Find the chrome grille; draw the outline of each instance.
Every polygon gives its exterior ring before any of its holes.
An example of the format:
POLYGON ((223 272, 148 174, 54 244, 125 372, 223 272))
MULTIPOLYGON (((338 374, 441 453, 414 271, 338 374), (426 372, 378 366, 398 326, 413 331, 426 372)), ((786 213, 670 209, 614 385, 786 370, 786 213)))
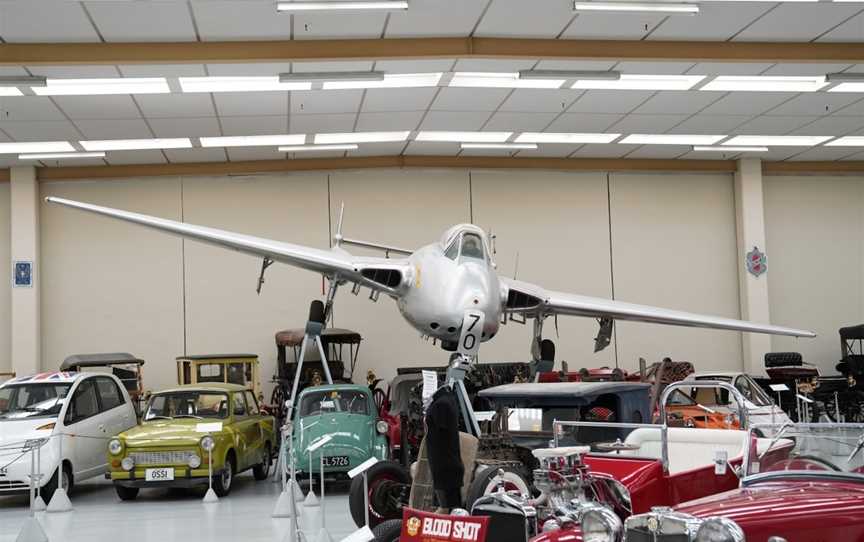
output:
POLYGON ((30 488, 29 487, 29 482, 21 480, 0 480, 0 491, 16 491, 30 488))
POLYGON ((634 528, 626 529, 625 540, 628 542, 690 542, 690 537, 686 534, 656 534, 648 532, 646 529, 634 528))
POLYGON ((128 454, 134 461, 136 465, 161 465, 188 464, 189 458, 193 455, 198 455, 193 451, 163 451, 161 452, 132 452, 128 454))

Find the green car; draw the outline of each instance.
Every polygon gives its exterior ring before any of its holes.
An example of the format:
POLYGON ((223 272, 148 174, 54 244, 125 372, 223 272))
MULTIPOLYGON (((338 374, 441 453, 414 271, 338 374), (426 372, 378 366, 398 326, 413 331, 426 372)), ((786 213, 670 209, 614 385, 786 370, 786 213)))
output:
POLYGON ((311 454, 311 472, 316 475, 320 473, 322 453, 325 477, 346 478, 348 471, 373 457, 383 460, 388 459, 387 424, 379 419, 370 389, 366 386, 345 384, 308 387, 300 394, 294 420, 293 439, 296 473, 310 474, 310 455, 307 449, 324 436, 330 435, 333 439, 311 454))
POLYGON ((277 445, 274 417, 263 414, 253 393, 241 385, 209 383, 180 386, 153 394, 147 403, 141 424, 116 436, 108 442, 108 479, 112 480, 121 500, 134 500, 142 487, 185 487, 206 486, 209 481, 208 458, 212 452, 213 488, 218 496, 225 496, 230 492, 234 478, 238 473, 251 468, 256 480, 266 480, 277 445))

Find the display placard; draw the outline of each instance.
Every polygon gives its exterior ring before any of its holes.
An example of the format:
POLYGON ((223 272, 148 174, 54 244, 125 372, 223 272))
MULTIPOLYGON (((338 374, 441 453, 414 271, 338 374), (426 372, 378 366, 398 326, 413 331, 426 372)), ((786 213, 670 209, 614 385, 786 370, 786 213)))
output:
POLYGON ((221 432, 223 427, 223 422, 209 422, 207 423, 197 423, 195 431, 198 433, 212 433, 221 432))
POLYGON ((400 542, 485 542, 489 518, 484 516, 457 516, 436 514, 417 510, 406 507, 403 512, 403 520, 400 542))
POLYGON ((789 387, 785 384, 779 383, 781 384, 770 384, 769 386, 772 391, 776 392, 780 392, 789 391, 789 387))

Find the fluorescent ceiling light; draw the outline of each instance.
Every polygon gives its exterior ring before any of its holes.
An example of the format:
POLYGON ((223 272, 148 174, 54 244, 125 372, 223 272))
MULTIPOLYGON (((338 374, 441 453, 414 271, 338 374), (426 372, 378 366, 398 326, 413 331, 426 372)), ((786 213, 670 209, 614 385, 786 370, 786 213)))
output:
POLYGON ((95 140, 87 141, 79 141, 86 151, 140 150, 190 148, 192 147, 191 141, 187 138, 173 138, 165 139, 160 139, 95 140))
POLYGON ((23 94, 18 88, 14 87, 0 87, 0 96, 23 96, 23 94))
POLYGON ((730 146, 694 146, 692 151, 701 152, 769 152, 768 148, 763 146, 759 147, 753 146, 748 147, 730 146))
POLYGON ((741 146, 814 146, 831 139, 831 136, 770 136, 748 135, 735 136, 722 145, 741 146))
POLYGON ((144 94, 155 94, 170 93, 170 89, 165 78, 106 78, 104 79, 47 79, 47 86, 41 87, 33 87, 34 93, 41 96, 86 95, 144 94))
POLYGON ((312 86, 311 82, 280 82, 279 76, 249 76, 247 77, 180 77, 179 81, 182 91, 187 93, 202 92, 235 92, 270 91, 311 90, 312 86))
POLYGON ((815 92, 828 85, 824 76, 808 77, 766 76, 718 76, 703 86, 700 90, 707 91, 762 91, 785 92, 815 92))
POLYGON ((619 137, 622 134, 582 133, 543 133, 525 132, 518 136, 515 141, 521 143, 559 143, 563 144, 610 143, 619 137))
POLYGON ((864 136, 845 136, 826 143, 826 146, 836 146, 845 147, 843 146, 853 147, 864 146, 864 136))
POLYGON ((458 142, 489 143, 504 143, 512 134, 512 132, 480 132, 436 131, 422 131, 417 134, 416 141, 439 142, 458 142))
POLYGON ((19 154, 38 153, 61 152, 73 152, 76 150, 68 141, 48 141, 44 142, 12 142, 0 143, 0 154, 19 154))
POLYGON ((551 79, 555 80, 566 79, 591 80, 619 80, 621 77, 621 73, 617 71, 582 71, 560 70, 522 70, 518 72, 518 79, 535 79, 546 80, 551 79))
POLYGON ((379 81, 332 81, 323 83, 322 87, 326 90, 351 89, 399 88, 424 87, 434 87, 438 85, 443 74, 439 72, 437 73, 401 74, 385 74, 383 79, 379 81))
POLYGON ((295 145, 301 145, 305 142, 306 134, 281 134, 279 135, 263 135, 241 136, 207 137, 201 137, 200 142, 202 147, 237 147, 260 146, 295 145))
POLYGON ((864 82, 848 82, 846 83, 842 83, 827 90, 829 92, 864 92, 864 82))
POLYGON ((385 78, 385 73, 381 71, 350 71, 346 72, 320 72, 298 73, 282 73, 278 76, 280 82, 302 82, 306 81, 311 82, 344 81, 361 81, 366 82, 381 81, 385 78))
POLYGON ((283 1, 277 2, 277 11, 298 11, 345 10, 404 10, 408 9, 408 0, 382 0, 380 1, 299 1, 295 2, 291 1, 283 1))
POLYGON ((410 135, 410 131, 396 131, 392 132, 363 132, 337 133, 315 134, 314 141, 315 144, 334 144, 357 143, 396 142, 406 141, 410 135))
POLYGON ((18 159, 25 160, 61 159, 92 158, 103 158, 106 156, 105 152, 69 152, 67 153, 46 153, 24 154, 19 155, 18 159))
POLYGON ((704 79, 705 75, 650 75, 622 74, 619 80, 577 80, 570 88, 577 89, 640 90, 688 90, 704 79))
POLYGON ((0 87, 16 87, 20 86, 37 87, 44 87, 47 83, 47 78, 43 76, 0 76, 0 87))
POLYGON ((303 145, 281 146, 277 149, 281 152, 292 152, 315 151, 335 151, 356 150, 359 148, 357 144, 335 144, 333 145, 303 145))
POLYGON ((538 145, 533 143, 461 143, 461 149, 500 149, 523 150, 534 150, 538 148, 538 145))
POLYGON ((701 145, 712 145, 726 137, 725 135, 692 135, 670 134, 632 134, 618 142, 624 144, 657 145, 686 145, 690 146, 701 145))
POLYGON ((474 72, 455 72, 449 86, 454 87, 476 87, 499 88, 539 88, 556 89, 561 87, 564 83, 566 79, 520 79, 519 73, 474 72))
POLYGON ((675 15, 694 15, 700 12, 698 4, 680 3, 652 2, 640 2, 592 1, 573 1, 573 11, 602 11, 625 12, 640 12, 663 13, 675 15))

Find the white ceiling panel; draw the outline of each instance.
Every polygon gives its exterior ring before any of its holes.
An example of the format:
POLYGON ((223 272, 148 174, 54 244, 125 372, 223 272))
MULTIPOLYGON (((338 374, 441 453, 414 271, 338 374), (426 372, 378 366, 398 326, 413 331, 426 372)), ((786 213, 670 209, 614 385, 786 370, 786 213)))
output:
POLYGON ((423 120, 420 130, 473 131, 480 130, 490 116, 490 112, 462 112, 440 111, 430 111, 423 120))
POLYGON ((514 156, 518 154, 519 150, 507 149, 461 149, 459 156, 514 156))
POLYGON ((458 154, 461 149, 459 143, 429 142, 420 142, 412 141, 407 146, 404 152, 407 155, 433 155, 454 156, 458 154))
POLYGON ((627 158, 642 159, 670 159, 679 157, 685 155, 691 151, 692 147, 688 146, 670 145, 646 145, 632 151, 631 153, 627 154, 627 158))
POLYGON ((528 113, 496 112, 491 118, 484 127, 484 130, 495 131, 542 131, 557 117, 557 113, 528 113))
POLYGON ((500 111, 518 112, 557 113, 565 111, 585 91, 568 89, 553 90, 543 89, 516 89, 505 101, 500 107, 500 111))
POLYGON ((759 153, 759 157, 764 161, 783 161, 806 150, 804 147, 773 147, 766 153, 759 153))
POLYGON ((361 144, 357 150, 349 151, 348 156, 378 156, 399 155, 406 144, 403 142, 392 142, 390 143, 371 143, 361 144))
POLYGON ((702 114, 713 115, 754 115, 761 114, 795 97, 796 93, 754 92, 734 92, 727 94, 701 112, 702 114))
POLYGON ((375 62, 375 69, 391 73, 427 73, 451 71, 456 61, 455 59, 417 59, 415 60, 379 60, 375 62))
POLYGON ((625 61, 617 63, 614 69, 626 74, 661 75, 681 75, 692 69, 695 63, 691 62, 656 62, 634 61, 625 61))
MULTIPOLYGON (((323 13, 306 13, 293 15, 294 20, 293 35, 294 39, 311 39, 376 38, 381 37, 386 17, 385 13, 329 12, 323 13)), ((285 25, 289 24, 289 16, 286 12, 279 14, 274 14, 275 18, 283 20, 285 25)))
POLYGON ((44 76, 51 78, 107 78, 120 77, 120 73, 116 67, 111 65, 83 66, 45 66, 39 65, 37 66, 28 66, 28 69, 33 75, 44 76))
POLYGON ((362 106, 363 112, 412 111, 424 111, 428 109, 439 88, 403 88, 401 89, 371 89, 367 90, 362 106))
POLYGON ((495 111, 510 93, 512 89, 486 88, 482 89, 474 88, 441 88, 430 109, 440 111, 495 111))
POLYGON ((864 152, 856 152, 856 153, 845 157, 840 160, 844 160, 842 161, 850 160, 864 160, 864 152))
POLYGON ((771 11, 734 37, 734 41, 810 41, 831 29, 851 17, 861 9, 859 5, 842 3, 805 3, 794 2, 780 4, 777 8, 771 11))
POLYGON ((290 39, 290 17, 276 14, 274 2, 269 0, 239 2, 235 0, 193 0, 191 4, 200 37, 204 41, 290 39))
POLYGON ((221 92, 213 94, 219 116, 261 116, 288 115, 288 93, 284 91, 275 92, 257 92, 253 93, 233 92, 221 92))
POLYGON ((76 140, 80 138, 81 134, 69 121, 26 121, 18 122, 0 121, 0 128, 12 138, 17 141, 45 141, 68 140, 76 140))
POLYGON ((309 72, 336 72, 359 71, 370 71, 373 69, 374 61, 333 61, 331 62, 294 62, 292 65, 292 72, 296 73, 309 72))
POLYGON ((688 118, 687 120, 669 130, 669 133, 682 134, 729 134, 738 126, 749 121, 752 117, 748 116, 730 115, 705 115, 699 114, 688 118))
POLYGON ((841 116, 864 116, 864 99, 863 99, 843 108, 835 112, 834 111, 834 115, 841 116))
POLYGON ((781 105, 773 109, 768 113, 771 115, 796 115, 819 116, 827 115, 838 113, 845 107, 853 103, 862 99, 862 96, 854 93, 831 93, 820 92, 816 93, 804 93, 781 105))
POLYGON ((320 114, 357 112, 363 95, 364 90, 330 90, 328 91, 297 91, 291 93, 291 112, 295 114, 320 114))
POLYGON ((0 98, 0 126, 5 121, 55 120, 66 120, 62 113, 53 103, 50 98, 33 96, 19 96, 21 97, 4 98, 0 98))
POLYGON ((284 134, 288 129, 288 120, 287 116, 237 116, 235 117, 224 117, 220 119, 223 132, 225 136, 264 135, 269 135, 284 134))
POLYGON ((277 147, 235 147, 226 149, 230 161, 265 160, 280 160, 286 158, 285 153, 278 152, 277 147))
POLYGON ((772 8, 774 4, 768 3, 749 3, 739 2, 718 4, 705 2, 700 5, 700 13, 693 17, 669 17, 655 30, 651 34, 648 39, 657 40, 691 40, 726 41, 755 19, 772 8))
POLYGON ((831 73, 841 72, 855 66, 851 64, 832 64, 810 63, 783 63, 774 65, 764 73, 764 75, 779 76, 819 76, 831 73))
POLYGON ((218 136, 222 135, 220 128, 218 119, 214 117, 204 117, 200 118, 184 118, 179 122, 174 119, 166 118, 160 118, 148 119, 148 122, 156 137, 163 138, 214 136, 218 136))
POLYGON ((636 108, 654 94, 654 91, 596 90, 586 91, 579 99, 577 99, 567 112, 575 113, 579 112, 586 113, 628 113, 636 108))
POLYGON ((859 14, 819 37, 816 41, 823 42, 860 42, 864 33, 864 14, 859 14))
POLYGON ((216 115, 210 93, 193 93, 191 94, 159 94, 137 95, 135 99, 145 117, 164 118, 211 117, 216 115))
POLYGON ((827 147, 818 147, 806 150, 789 158, 790 161, 835 161, 857 153, 856 149, 852 148, 827 147))
POLYGON ((674 91, 660 91, 638 107, 634 112, 640 114, 691 114, 696 113, 720 98, 721 95, 708 92, 674 91))
POLYGON ((207 75, 204 65, 198 64, 168 64, 164 65, 120 65, 118 68, 124 77, 170 77, 193 76, 203 76, 207 75))
POLYGON ((7 42, 99 42, 99 37, 79 3, 66 0, 25 0, 27 1, 4 2, 0 3, 0 37, 7 42))
POLYGON ((143 119, 103 119, 101 120, 80 120, 75 122, 76 125, 83 134, 85 139, 103 140, 104 139, 143 139, 155 137, 143 119))
POLYGON ((175 163, 206 162, 221 162, 227 160, 227 154, 223 148, 194 148, 190 149, 167 149, 163 151, 170 162, 175 163))
POLYGON ((565 113, 558 117, 546 130, 548 132, 558 133, 562 132, 581 133, 599 133, 608 131, 608 128, 623 118, 623 115, 613 114, 568 113, 565 113))
MULTIPOLYGON (((773 135, 786 134, 811 122, 817 119, 816 117, 794 116, 759 116, 735 129, 735 134, 752 135, 773 135)), ((822 135, 831 135, 829 134, 819 134, 822 135)))
MULTIPOLYGON (((565 1, 557 1, 527 2, 523 0, 493 0, 473 35, 478 36, 517 37, 530 37, 553 38, 558 36, 574 16, 570 8, 571 4, 565 1)), ((465 0, 474 2, 478 0, 465 0)))
POLYGON ((197 39, 188 6, 183 2, 88 2, 87 8, 101 35, 107 42, 123 42, 196 41, 197 39))
POLYGON ((139 119, 141 115, 130 95, 107 95, 105 96, 58 96, 53 98, 57 106, 61 108, 70 119, 139 119))
POLYGON ((100 166, 108 164, 104 158, 75 158, 73 159, 69 159, 59 160, 55 159, 47 160, 38 161, 48 167, 63 167, 100 166))
POLYGON ((688 118, 687 115, 627 115, 621 121, 610 127, 608 131, 618 133, 664 133, 688 118))
POLYGON ((345 114, 305 115, 291 115, 289 119, 290 133, 303 133, 307 134, 322 133, 342 133, 355 131, 354 126, 356 119, 356 115, 352 113, 345 114))
POLYGON ((555 144, 547 144, 545 145, 539 145, 537 149, 530 149, 520 150, 517 155, 520 157, 556 157, 561 158, 569 156, 579 145, 555 144))
POLYGON ((667 16, 660 14, 638 13, 618 13, 580 13, 572 23, 566 29, 562 35, 563 38, 576 39, 600 38, 611 39, 628 39, 641 40, 667 16))
POLYGON ((291 72, 291 62, 285 62, 283 63, 252 63, 242 64, 238 63, 216 64, 210 64, 206 65, 206 71, 208 75, 213 76, 274 76, 286 72, 291 72))
POLYGON ((409 9, 404 11, 395 11, 391 13, 386 32, 386 38, 428 36, 434 37, 447 36, 465 36, 469 35, 489 0, 412 0, 409 9))
POLYGON ((477 72, 489 72, 510 73, 533 68, 538 62, 534 60, 504 59, 470 59, 458 59, 452 71, 477 72))
POLYGON ((537 64, 536 69, 549 70, 562 70, 585 71, 604 71, 611 70, 617 63, 617 61, 605 60, 542 60, 537 64))
POLYGON ((638 145, 618 144, 585 144, 573 153, 573 157, 586 158, 619 158, 639 147, 638 145))
POLYGON ((823 117, 813 122, 794 130, 791 134, 800 135, 845 135, 859 130, 864 129, 864 117, 853 117, 831 116, 829 117, 823 117))
POLYGON ((734 63, 712 62, 703 62, 692 66, 686 73, 689 75, 757 75, 772 67, 771 63, 734 63))
POLYGON ((111 164, 115 165, 132 164, 144 164, 165 163, 166 160, 161 150, 140 150, 138 151, 112 151, 107 153, 106 160, 111 164))
POLYGON ((422 111, 409 111, 407 112, 375 113, 362 113, 358 116, 357 121, 356 131, 392 131, 415 130, 418 126, 425 113, 422 111))

